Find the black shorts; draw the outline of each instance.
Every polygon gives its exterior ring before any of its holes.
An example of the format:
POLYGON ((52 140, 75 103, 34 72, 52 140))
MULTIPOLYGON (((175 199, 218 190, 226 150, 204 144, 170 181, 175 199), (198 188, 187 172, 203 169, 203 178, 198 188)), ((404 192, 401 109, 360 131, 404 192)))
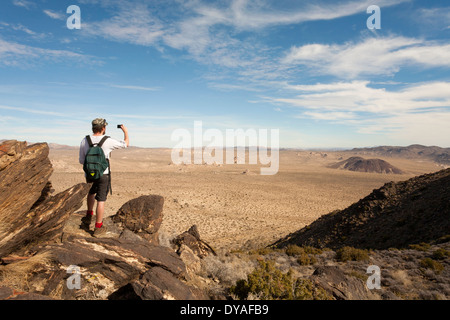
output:
POLYGON ((99 201, 106 201, 107 197, 110 187, 110 183, 109 174, 104 174, 100 179, 94 182, 89 192, 89 194, 96 194, 95 200, 99 201))

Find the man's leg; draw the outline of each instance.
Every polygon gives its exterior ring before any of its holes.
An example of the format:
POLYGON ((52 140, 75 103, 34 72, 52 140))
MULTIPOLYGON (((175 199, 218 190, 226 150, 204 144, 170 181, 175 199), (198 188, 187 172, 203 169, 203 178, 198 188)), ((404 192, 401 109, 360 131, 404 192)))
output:
POLYGON ((94 192, 94 191, 91 187, 91 189, 87 197, 87 208, 86 215, 81 219, 82 223, 82 225, 80 226, 82 229, 89 230, 93 214, 94 214, 93 210, 95 203, 95 193, 91 193, 91 191, 94 192))
POLYGON ((103 220, 104 210, 105 205, 105 201, 97 201, 96 216, 96 224, 102 224, 103 220))
POLYGON ((106 201, 109 188, 109 175, 103 175, 100 179, 97 192, 95 199, 97 200, 96 215, 96 222, 94 232, 94 236, 96 237, 106 233, 106 228, 103 224, 103 219, 105 208, 105 201, 106 201))
POLYGON ((95 204, 95 196, 97 195, 93 194, 89 194, 87 198, 87 210, 88 212, 92 212, 95 204))

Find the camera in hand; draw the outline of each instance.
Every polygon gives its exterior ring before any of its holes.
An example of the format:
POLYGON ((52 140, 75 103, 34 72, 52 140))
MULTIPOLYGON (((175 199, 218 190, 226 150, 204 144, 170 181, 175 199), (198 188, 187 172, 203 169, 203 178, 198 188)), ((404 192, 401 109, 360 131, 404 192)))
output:
POLYGON ((118 128, 120 129, 122 126, 122 124, 118 124, 117 127, 118 128))

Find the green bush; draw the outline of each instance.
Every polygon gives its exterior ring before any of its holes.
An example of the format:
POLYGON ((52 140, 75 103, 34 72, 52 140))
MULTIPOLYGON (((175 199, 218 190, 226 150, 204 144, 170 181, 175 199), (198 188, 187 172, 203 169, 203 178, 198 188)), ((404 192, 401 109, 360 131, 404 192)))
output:
POLYGON ((336 258, 337 260, 342 262, 351 261, 361 261, 368 260, 369 258, 369 254, 367 250, 354 248, 352 247, 342 247, 336 251, 336 258))
POLYGON ((447 250, 443 248, 436 249, 433 253, 431 258, 437 260, 443 260, 450 256, 450 251, 447 250))
POLYGON ((427 243, 421 242, 423 243, 417 244, 413 244, 409 245, 409 248, 412 249, 420 251, 426 251, 430 249, 431 245, 427 243))
POLYGON ((438 273, 440 273, 443 269, 444 271, 444 267, 441 263, 430 258, 425 258, 420 261, 420 266, 424 268, 431 269, 438 273))
POLYGON ((317 262, 316 258, 312 255, 308 254, 305 252, 304 252, 299 255, 298 255, 297 259, 297 263, 299 263, 301 265, 309 265, 313 264, 317 262))
POLYGON ((316 288, 309 279, 294 279, 291 269, 286 273, 284 273, 276 267, 274 261, 258 261, 258 266, 252 273, 247 276, 247 280, 242 279, 236 282, 236 284, 230 288, 230 292, 235 295, 240 299, 244 299, 248 298, 249 294, 253 294, 264 300, 282 300, 305 299, 329 299, 327 293, 321 288, 316 288))
POLYGON ((304 253, 304 249, 303 248, 296 245, 288 245, 285 250, 285 253, 289 256, 295 256, 304 253))
POLYGON ((322 288, 314 286, 313 282, 308 279, 300 279, 300 278, 296 280, 294 290, 294 298, 297 300, 332 300, 331 296, 322 288))
POLYGON ((297 257, 297 262, 301 265, 308 265, 316 263, 317 261, 314 255, 323 253, 322 252, 322 251, 323 250, 308 246, 301 247, 296 245, 290 245, 286 247, 285 252, 288 256, 293 256, 297 257))

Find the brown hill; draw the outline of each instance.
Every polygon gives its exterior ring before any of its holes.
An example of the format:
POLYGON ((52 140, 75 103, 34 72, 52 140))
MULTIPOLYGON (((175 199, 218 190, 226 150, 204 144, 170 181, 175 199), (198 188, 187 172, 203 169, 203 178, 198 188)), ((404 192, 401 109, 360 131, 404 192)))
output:
POLYGON ((350 157, 350 158, 329 166, 331 168, 342 169, 359 172, 369 172, 391 174, 402 174, 403 172, 389 163, 383 160, 379 159, 365 159, 361 157, 350 157))
POLYGON ((450 233, 450 168, 434 173, 420 176, 398 183, 391 182, 378 189, 374 190, 371 194, 343 210, 333 212, 321 217, 310 225, 276 242, 273 246, 278 247, 284 247, 290 244, 335 248, 346 246, 361 248, 384 249, 393 247, 400 248, 406 247, 411 244, 434 241, 450 233))

